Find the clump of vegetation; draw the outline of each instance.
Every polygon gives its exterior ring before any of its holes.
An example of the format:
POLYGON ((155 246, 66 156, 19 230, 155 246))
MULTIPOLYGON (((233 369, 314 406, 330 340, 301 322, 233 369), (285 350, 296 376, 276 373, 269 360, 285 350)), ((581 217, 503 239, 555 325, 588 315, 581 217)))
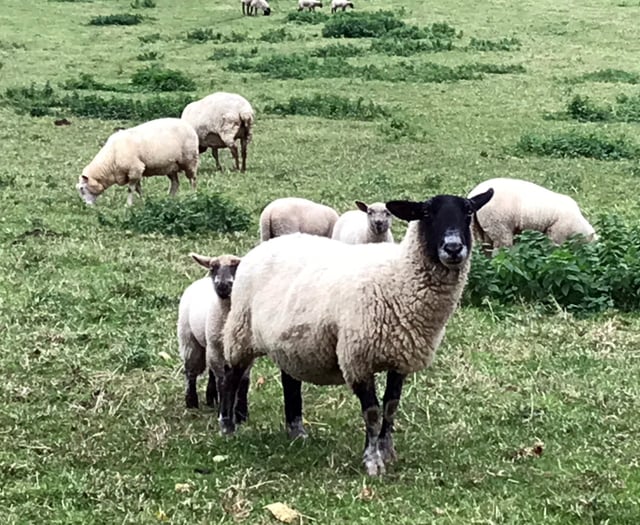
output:
POLYGON ((238 53, 235 48, 220 48, 214 50, 212 54, 209 58, 211 60, 217 60, 236 57, 238 53))
POLYGON ((372 102, 367 102, 361 97, 355 100, 335 95, 316 94, 311 96, 301 97, 291 97, 286 103, 277 103, 265 106, 264 112, 282 115, 298 115, 315 116, 330 119, 344 119, 369 121, 379 118, 389 117, 391 113, 388 109, 372 102))
POLYGON ((130 7, 134 9, 145 8, 155 8, 157 3, 153 0, 134 0, 130 3, 130 7))
POLYGON ((617 83, 640 84, 640 74, 617 69, 603 69, 581 75, 575 78, 574 81, 579 82, 584 82, 588 81, 610 83, 617 83))
POLYGON ((599 105, 591 100, 589 97, 577 95, 573 97, 567 106, 566 114, 555 115, 558 117, 565 117, 583 122, 640 122, 640 95, 629 96, 622 93, 616 97, 616 101, 614 107, 609 104, 599 105))
POLYGON ((249 38, 246 34, 234 32, 226 34, 218 32, 214 32, 211 28, 198 28, 191 31, 189 31, 185 37, 186 40, 193 43, 220 42, 220 43, 233 42, 243 42, 249 40, 249 38))
POLYGON ((328 19, 322 31, 323 36, 329 38, 370 38, 383 37, 392 30, 402 27, 406 25, 403 21, 398 18, 394 12, 388 11, 379 11, 375 12, 370 12, 339 14, 328 19))
POLYGON ((250 213, 225 196, 217 194, 206 194, 202 192, 196 192, 183 197, 167 197, 159 199, 145 198, 142 205, 131 208, 118 226, 123 228, 141 233, 161 233, 167 235, 183 236, 192 234, 217 232, 226 233, 245 231, 251 226, 252 222, 250 213))
POLYGON ((313 49, 309 53, 310 56, 323 58, 330 57, 339 57, 346 58, 356 56, 360 56, 364 54, 366 50, 365 48, 356 46, 352 44, 330 44, 320 48, 313 49))
POLYGON ((137 60, 142 61, 151 61, 160 60, 164 58, 164 54, 157 51, 146 51, 137 55, 137 60))
POLYGON ((0 40, 0 50, 9 51, 20 49, 25 50, 27 49, 25 44, 13 41, 10 41, 0 40))
POLYGON ((59 104, 58 99, 50 83, 46 82, 44 86, 40 88, 33 84, 28 87, 22 87, 8 88, 5 93, 5 98, 10 105, 16 109, 18 113, 26 113, 32 116, 41 116, 49 114, 48 109, 59 104))
POLYGON ((525 73, 526 71, 525 67, 519 64, 489 64, 477 63, 469 66, 475 71, 488 74, 502 75, 500 74, 518 74, 525 73))
POLYGON ((379 127, 379 132, 388 140, 399 141, 404 139, 413 141, 414 142, 423 142, 427 139, 425 132, 408 119, 395 115, 390 118, 382 122, 379 127))
POLYGON ((573 131, 544 135, 532 133, 526 134, 521 137, 515 148, 515 154, 524 154, 555 157, 564 157, 571 158, 584 157, 599 160, 614 160, 639 158, 640 149, 625 137, 612 137, 603 135, 594 131, 585 133, 573 131))
POLYGON ((291 41, 298 40, 301 38, 292 34, 284 28, 280 28, 267 31, 261 34, 257 39, 264 42, 273 43, 277 43, 285 41, 291 41))
POLYGON ((159 41, 161 37, 160 33, 152 33, 154 34, 150 34, 137 37, 141 43, 151 43, 159 41))
POLYGON ((537 303, 553 308, 558 305, 572 312, 585 313, 598 312, 614 306, 622 310, 632 310, 640 308, 640 232, 636 227, 613 215, 600 217, 595 226, 601 238, 595 243, 583 243, 578 238, 571 239, 559 247, 553 245, 547 237, 538 232, 524 232, 512 248, 500 250, 494 258, 487 258, 479 253, 475 255, 464 297, 466 302, 479 305, 489 300, 504 304, 519 304, 523 301, 537 303))
POLYGON ((321 12, 301 11, 289 11, 286 17, 286 21, 299 24, 317 24, 326 22, 330 17, 326 14, 321 12))
POLYGON ((94 79, 93 75, 85 73, 80 73, 78 78, 74 78, 68 79, 61 84, 61 87, 68 90, 86 90, 107 91, 111 91, 112 87, 94 79))
POLYGON ((519 50, 521 47, 521 41, 516 38, 503 38, 499 40, 481 39, 477 39, 472 37, 467 47, 467 49, 478 51, 510 51, 519 50))
POLYGON ((373 40, 370 47, 371 52, 395 56, 410 56, 418 53, 429 52, 448 51, 454 48, 453 41, 448 39, 438 39, 408 40, 400 38, 385 38, 373 40))
POLYGON ((136 25, 142 22, 144 18, 142 15, 137 14, 121 13, 122 14, 117 14, 102 16, 98 16, 93 18, 89 21, 89 25, 101 26, 112 25, 123 25, 125 26, 136 25))
POLYGON ((131 77, 131 84, 136 87, 154 92, 183 91, 191 91, 196 89, 196 83, 182 72, 162 67, 158 65, 153 65, 139 70, 131 77))

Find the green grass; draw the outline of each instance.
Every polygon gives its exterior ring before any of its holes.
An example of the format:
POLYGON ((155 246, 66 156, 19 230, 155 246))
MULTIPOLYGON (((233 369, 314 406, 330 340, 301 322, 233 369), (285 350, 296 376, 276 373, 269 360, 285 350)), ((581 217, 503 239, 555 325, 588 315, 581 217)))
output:
MULTIPOLYGON (((0 11, 0 114, 2 118, 0 180, 0 430, 0 507, 5 523, 221 523, 274 524, 263 505, 281 500, 304 514, 304 523, 636 525, 640 506, 637 442, 640 392, 640 315, 626 295, 588 294, 613 299, 614 307, 588 315, 567 305, 590 306, 548 283, 557 299, 497 295, 462 305, 451 321, 433 367, 409 378, 400 407, 396 444, 400 459, 383 479, 366 479, 361 464, 364 428, 356 399, 346 388, 303 386, 310 439, 290 444, 284 433, 278 370, 265 359, 256 362, 250 395, 251 419, 234 439, 221 439, 211 410, 185 411, 175 328, 181 290, 205 273, 187 254, 243 253, 256 244, 259 212, 272 199, 293 195, 319 200, 345 212, 355 200, 424 199, 436 193, 465 194, 480 181, 501 175, 527 179, 575 197, 592 223, 601 215, 616 217, 623 237, 607 237, 608 282, 625 291, 637 281, 637 260, 632 249, 640 218, 637 194, 638 160, 617 154, 618 160, 512 153, 524 134, 556 155, 568 144, 578 151, 634 152, 638 124, 611 120, 597 123, 543 119, 544 112, 563 111, 578 92, 596 106, 618 107, 618 93, 635 98, 634 72, 638 70, 637 2, 540 0, 430 3, 419 1, 356 4, 357 12, 391 11, 401 23, 393 39, 405 43, 437 24, 454 44, 451 51, 398 56, 372 50, 379 38, 323 38, 329 11, 298 14, 294 4, 274 2, 271 17, 242 17, 238 2, 157 2, 140 25, 94 27, 87 20, 129 10, 132 0, 79 2, 5 0, 0 11), (218 90, 240 93, 253 103, 257 117, 246 173, 233 172, 229 152, 219 152, 226 171, 217 173, 211 154, 202 155, 196 197, 182 176, 177 199, 167 202, 167 177, 144 179, 145 201, 125 210, 126 187, 110 187, 92 209, 84 206, 74 188, 79 175, 115 128, 179 113, 188 101, 218 90), (162 68, 180 72, 196 86, 188 93, 108 92, 60 87, 86 73, 96 83, 123 88, 143 65, 136 56, 149 52, 162 54, 162 68), (292 55, 307 57, 297 64, 273 63, 273 73, 223 67, 244 58, 249 66, 292 55), (216 195, 243 225, 230 233, 208 199, 216 195), (469 42, 475 40, 499 43, 505 36, 523 42, 507 51, 469 42), (345 63, 331 78, 313 73, 333 57, 345 63), (603 70, 629 72, 600 74, 577 86, 563 80, 603 70), (264 111, 267 104, 282 104, 286 117, 264 111), (276 75, 276 65, 300 73, 297 77, 276 75), (72 125, 54 126, 58 117, 67 117, 72 125), (256 40, 267 33, 274 42, 256 40)), ((517 279, 517 264, 495 271, 477 259, 478 284, 495 284, 496 275, 517 279)), ((515 262, 535 266, 546 261, 523 253, 515 262)), ((572 281, 589 285, 600 265, 572 281)), ((553 276, 573 275, 556 263, 553 276)), ((393 233, 400 239, 405 227, 396 220, 393 233)))

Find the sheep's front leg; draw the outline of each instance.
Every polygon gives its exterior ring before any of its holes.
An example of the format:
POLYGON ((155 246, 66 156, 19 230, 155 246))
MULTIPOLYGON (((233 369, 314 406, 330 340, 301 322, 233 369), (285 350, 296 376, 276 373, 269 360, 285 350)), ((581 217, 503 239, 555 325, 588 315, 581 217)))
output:
POLYGON ((236 423, 239 424, 246 422, 249 414, 248 405, 248 392, 250 384, 250 368, 247 368, 239 383, 236 399, 236 403, 234 411, 235 419, 236 423))
POLYGON ((381 416, 379 403, 376 396, 374 375, 367 380, 362 382, 357 382, 352 385, 352 389, 360 401, 366 429, 366 435, 365 448, 363 456, 363 461, 368 474, 374 476, 385 473, 385 467, 383 458, 380 452, 378 440, 381 429, 381 416))
POLYGON ((291 439, 299 438, 306 438, 307 434, 303 426, 302 409, 301 382, 295 379, 282 370, 281 372, 281 380, 283 389, 285 417, 287 433, 291 439))
POLYGON ((218 394, 217 383, 217 379, 213 371, 209 369, 208 376, 208 381, 206 391, 206 402, 209 406, 213 407, 217 405, 219 399, 218 394))
POLYGON ((235 143, 231 145, 230 144, 229 149, 234 160, 235 166, 236 171, 240 171, 239 158, 237 145, 236 147, 235 143))
POLYGON ((216 165, 216 169, 222 172, 223 172, 223 168, 219 160, 219 153, 218 148, 214 147, 211 148, 213 158, 214 158, 216 165))
POLYGON ((241 172, 245 173, 246 169, 247 147, 248 142, 246 138, 242 138, 240 139, 241 145, 241 172))
POLYGON ((394 447, 392 434, 394 430, 394 422, 395 416, 400 400, 403 384, 406 376, 392 370, 387 373, 387 378, 386 387, 383 399, 383 418, 382 425, 379 436, 379 447, 382 458, 385 463, 389 463, 395 461, 397 457, 394 447))
POLYGON ((167 176, 169 177, 171 182, 169 191, 169 195, 173 197, 174 196, 175 196, 178 190, 179 186, 178 175, 177 173, 174 173, 167 176))
POLYGON ((237 366, 233 367, 225 367, 224 375, 220 391, 220 409, 219 420, 220 430, 222 434, 230 435, 235 432, 236 426, 234 418, 237 396, 241 381, 245 374, 247 367, 237 366))

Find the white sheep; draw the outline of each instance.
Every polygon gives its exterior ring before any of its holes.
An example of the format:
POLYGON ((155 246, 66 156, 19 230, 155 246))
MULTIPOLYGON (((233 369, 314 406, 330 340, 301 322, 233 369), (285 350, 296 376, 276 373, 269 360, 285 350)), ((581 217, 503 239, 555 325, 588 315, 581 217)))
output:
POLYGON ((333 230, 332 238, 350 244, 354 244, 388 242, 394 241, 390 228, 391 228, 392 218, 384 203, 379 202, 368 205, 361 201, 354 201, 359 210, 351 210, 342 214, 336 223, 333 230))
POLYGON ((164 118, 147 122, 129 129, 120 130, 112 134, 94 158, 83 170, 76 187, 84 201, 92 206, 98 197, 109 187, 115 184, 129 186, 127 204, 132 206, 134 190, 142 197, 141 182, 142 177, 165 175, 171 180, 169 195, 175 195, 179 187, 178 174, 182 170, 190 181, 193 190, 196 186, 196 175, 199 161, 198 148, 198 138, 193 128, 184 121, 176 118, 164 118))
POLYGON ((304 233, 322 236, 331 237, 335 223, 338 219, 338 214, 333 208, 302 198, 289 197, 274 200, 265 207, 260 216, 260 236, 262 241, 266 241, 272 238, 293 233, 304 233))
POLYGON ((244 172, 246 168, 247 145, 252 140, 252 132, 255 116, 251 104, 243 97, 237 94, 222 92, 216 92, 186 106, 180 117, 194 128, 198 136, 200 153, 205 152, 207 148, 211 148, 217 169, 222 171, 222 167, 219 161, 218 149, 229 148, 235 162, 235 169, 244 172), (241 146, 242 167, 240 167, 236 142, 239 138, 241 146))
POLYGON ((224 356, 227 363, 220 403, 220 427, 224 434, 235 432, 233 413, 237 385, 256 356, 267 355, 280 367, 284 393, 286 424, 291 437, 305 436, 302 420, 301 381, 319 384, 347 384, 359 398, 366 426, 365 468, 370 475, 382 474, 386 463, 396 458, 392 438, 393 422, 405 377, 426 367, 431 363, 444 334, 445 325, 457 306, 467 279, 472 245, 471 222, 473 214, 491 199, 492 190, 470 199, 442 194, 424 202, 392 201, 385 206, 398 218, 411 222, 402 243, 349 245, 321 237, 299 234, 283 236, 258 245, 244 257, 237 273, 231 299, 232 306, 223 331, 224 356), (375 395, 375 373, 388 371, 382 412, 375 395))
POLYGON ((257 10, 261 10, 265 16, 269 16, 271 12, 271 9, 267 1, 268 0, 241 0, 243 14, 249 15, 249 16, 257 14, 257 10))
POLYGON ((577 203, 571 197, 554 192, 536 184, 523 180, 507 178, 494 178, 481 183, 468 193, 470 197, 481 193, 492 187, 495 193, 491 202, 478 213, 474 231, 477 239, 485 244, 485 251, 497 250, 498 248, 511 246, 515 235, 525 230, 535 230, 544 233, 556 244, 562 244, 570 235, 580 234, 589 242, 598 239, 594 229, 582 214, 577 203))
POLYGON ((331 5, 331 13, 335 13, 338 9, 342 8, 342 11, 345 11, 347 7, 352 7, 350 8, 354 9, 354 3, 349 0, 332 0, 331 5))
POLYGON ((318 7, 322 8, 323 6, 322 2, 319 0, 299 0, 298 3, 298 11, 302 11, 305 7, 306 8, 310 11, 315 11, 315 8, 318 7))
MULTIPOLYGON (((192 253, 191 257, 199 264, 209 271, 208 276, 194 282, 185 289, 180 300, 177 330, 180 353, 184 363, 186 386, 185 400, 187 408, 197 408, 199 404, 196 383, 197 377, 208 369, 209 375, 206 393, 207 404, 211 406, 215 405, 218 397, 219 385, 223 375, 224 361, 221 333, 230 308, 230 299, 234 278, 240 259, 232 255, 223 255, 219 257, 208 257, 192 253)), ((239 393, 238 410, 241 419, 246 417, 246 395, 248 387, 248 374, 244 380, 243 393, 239 393)))

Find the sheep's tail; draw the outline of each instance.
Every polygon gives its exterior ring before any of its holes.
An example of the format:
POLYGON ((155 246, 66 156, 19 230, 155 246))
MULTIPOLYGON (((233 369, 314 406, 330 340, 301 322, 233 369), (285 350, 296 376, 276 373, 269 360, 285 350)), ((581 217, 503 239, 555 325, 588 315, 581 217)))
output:
POLYGON ((247 141, 250 141, 252 137, 252 129, 254 122, 255 117, 253 112, 250 108, 240 111, 239 115, 241 123, 241 126, 245 129, 247 141))
POLYGON ((260 237, 262 242, 267 241, 272 238, 271 223, 271 218, 269 212, 260 217, 260 237))

